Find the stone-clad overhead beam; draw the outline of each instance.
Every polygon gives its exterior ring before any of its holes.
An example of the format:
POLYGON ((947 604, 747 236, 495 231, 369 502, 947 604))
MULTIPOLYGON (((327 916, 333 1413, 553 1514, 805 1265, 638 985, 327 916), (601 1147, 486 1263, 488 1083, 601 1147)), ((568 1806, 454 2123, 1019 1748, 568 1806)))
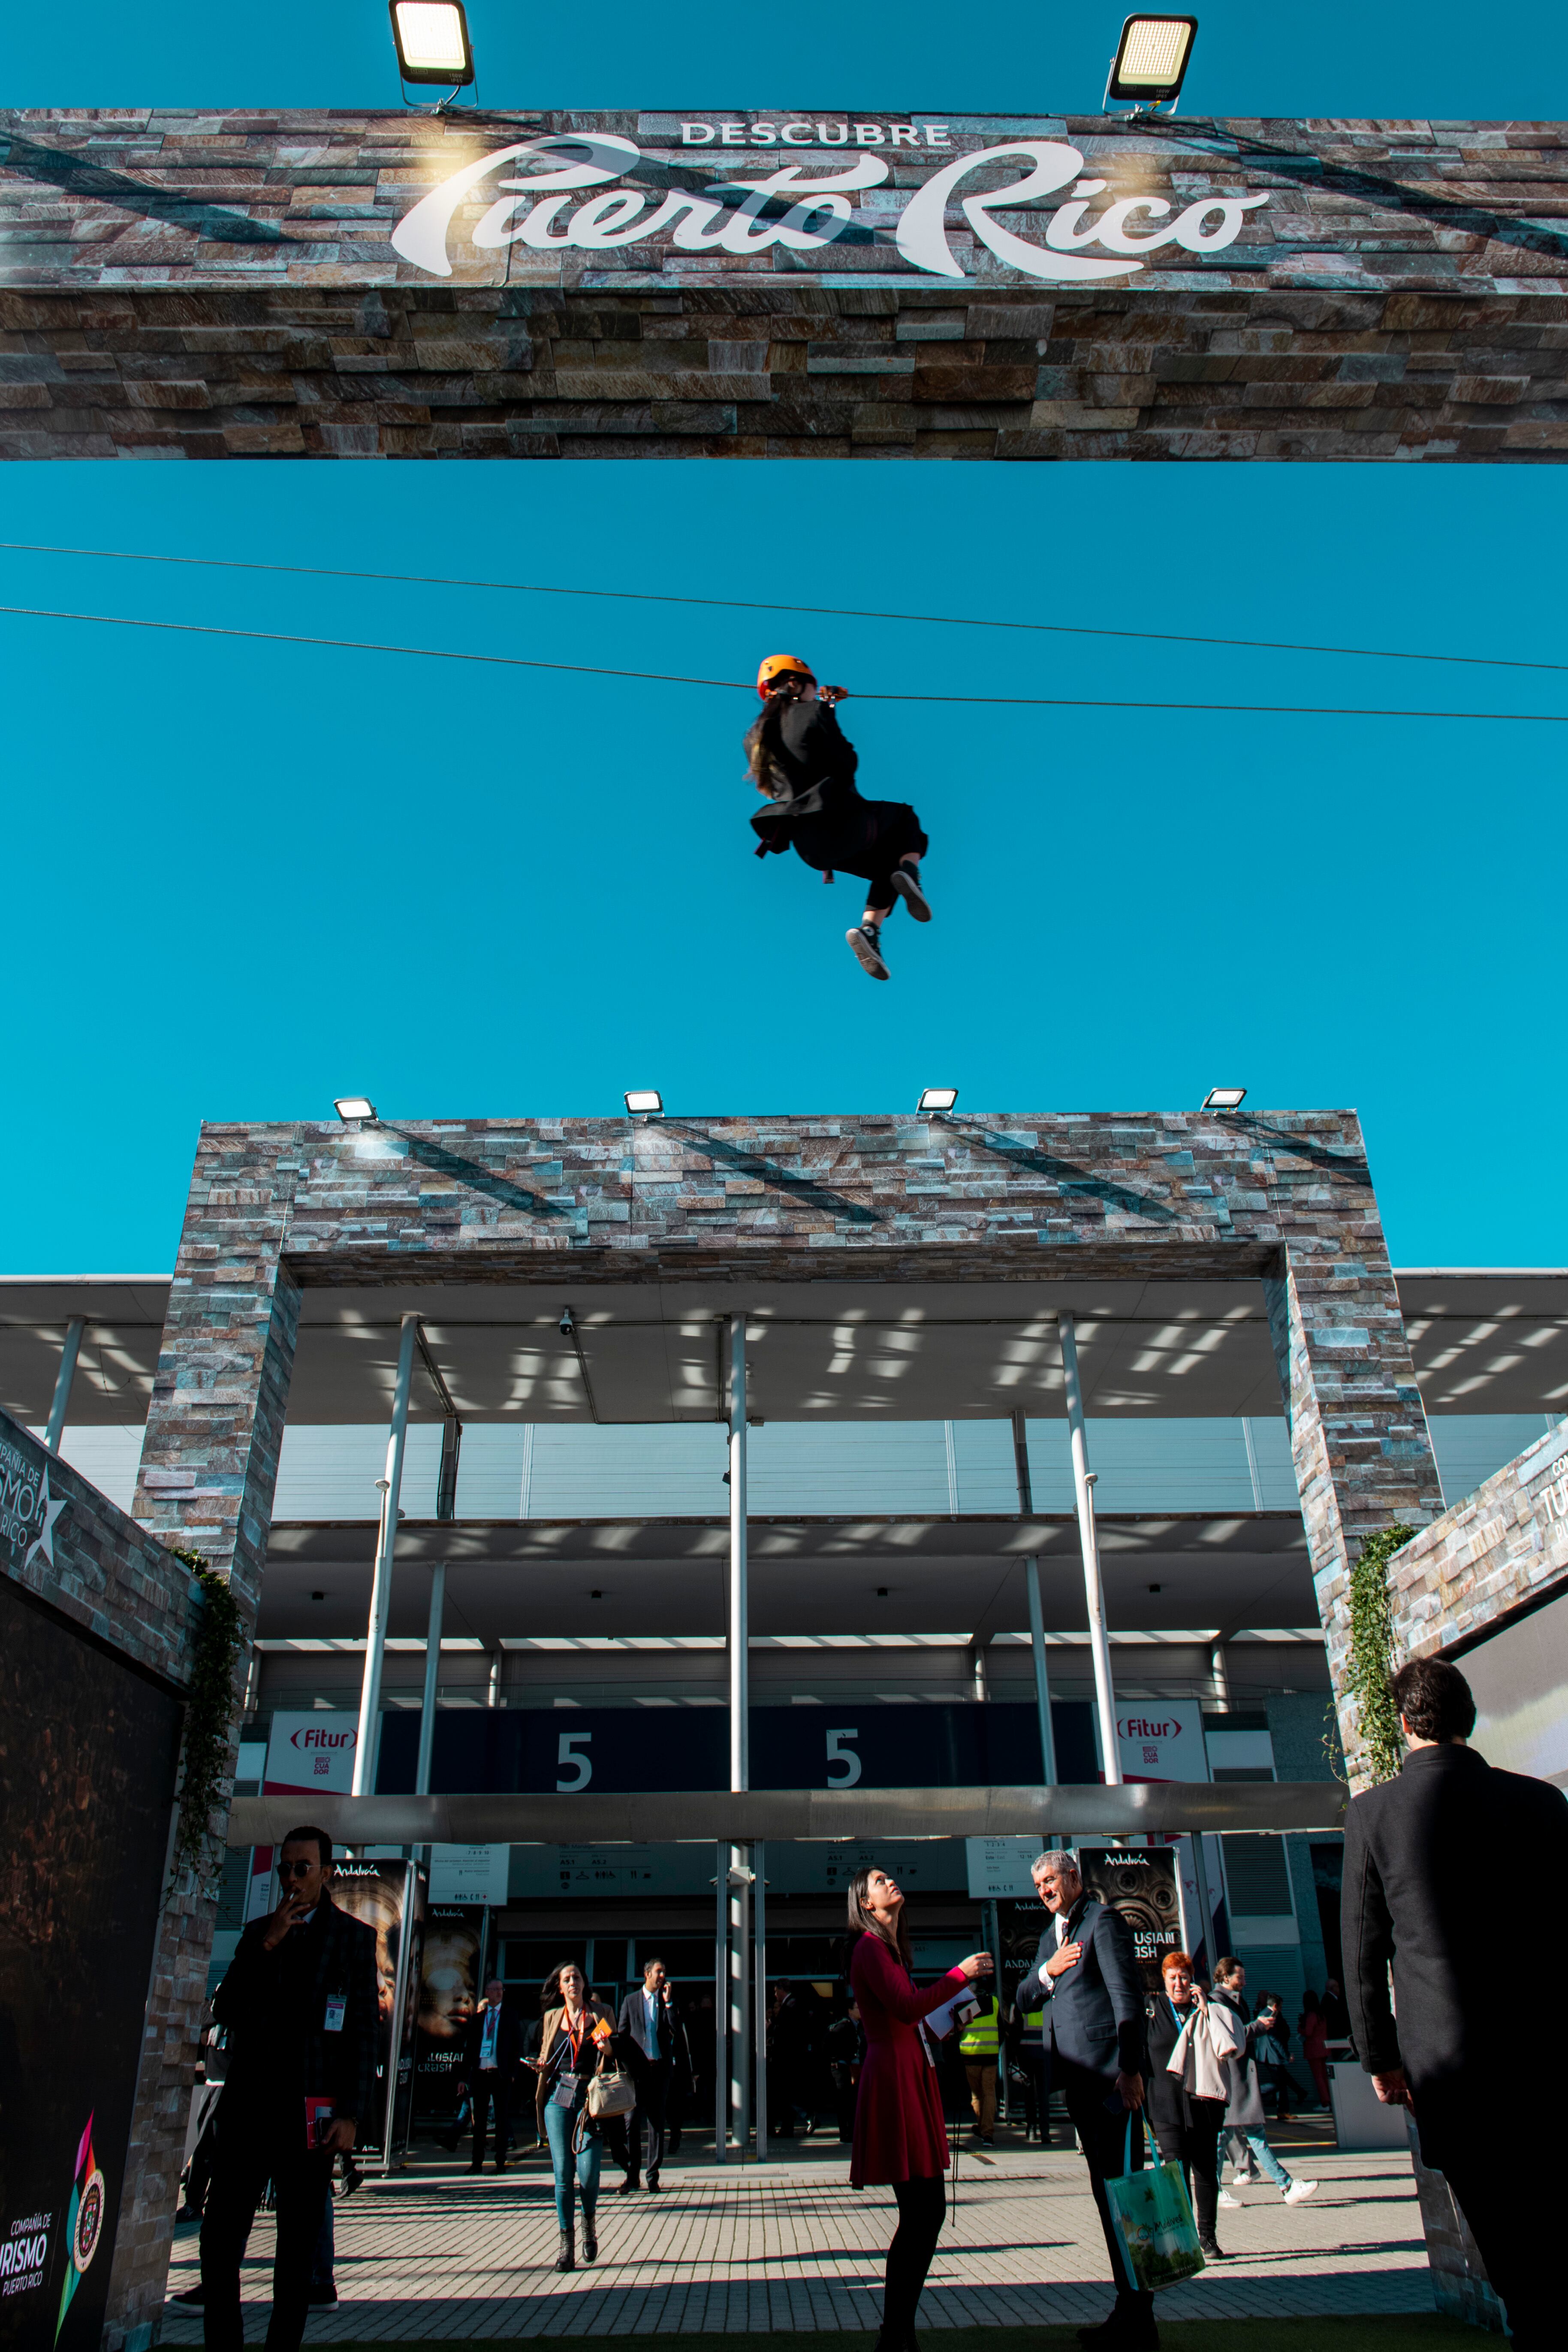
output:
POLYGON ((0 114, 0 452, 11 456, 694 456, 1552 460, 1568 448, 1568 130, 1558 124, 1121 121, 1100 118, 700 114, 399 115, 126 111, 0 114))

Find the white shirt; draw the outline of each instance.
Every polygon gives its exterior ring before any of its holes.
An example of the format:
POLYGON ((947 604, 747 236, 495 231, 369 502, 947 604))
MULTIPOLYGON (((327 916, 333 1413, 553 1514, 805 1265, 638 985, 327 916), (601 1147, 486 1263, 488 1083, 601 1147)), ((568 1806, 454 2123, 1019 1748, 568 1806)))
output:
POLYGON ((486 2011, 481 2036, 479 2064, 481 2070, 494 2071, 497 2063, 495 2054, 500 2010, 499 2004, 486 2011))
POLYGON ((650 2053, 658 2053, 658 2017, 659 1996, 645 1989, 644 1998, 645 2005, 646 2027, 650 2053))

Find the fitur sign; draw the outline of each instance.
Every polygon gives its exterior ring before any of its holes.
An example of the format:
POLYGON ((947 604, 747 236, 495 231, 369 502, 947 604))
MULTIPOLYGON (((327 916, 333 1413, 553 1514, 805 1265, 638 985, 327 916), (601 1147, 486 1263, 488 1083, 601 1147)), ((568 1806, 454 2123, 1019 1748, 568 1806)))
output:
POLYGON ((1145 155, 1113 180, 1086 167, 1085 151, 1059 138, 1024 136, 985 142, 939 121, 736 119, 674 121, 648 145, 604 128, 556 131, 497 147, 445 177, 405 214, 390 236, 394 253, 430 277, 451 278, 459 260, 506 254, 619 256, 634 269, 658 268, 663 253, 836 268, 851 254, 863 266, 948 280, 1004 276, 1061 286, 1136 278, 1159 256, 1194 268, 1237 244, 1247 215, 1268 205, 1269 192, 1215 191, 1182 202, 1153 185, 1145 155), (673 158, 695 148, 747 151, 711 158, 719 177, 697 185, 688 171, 671 186, 673 158))

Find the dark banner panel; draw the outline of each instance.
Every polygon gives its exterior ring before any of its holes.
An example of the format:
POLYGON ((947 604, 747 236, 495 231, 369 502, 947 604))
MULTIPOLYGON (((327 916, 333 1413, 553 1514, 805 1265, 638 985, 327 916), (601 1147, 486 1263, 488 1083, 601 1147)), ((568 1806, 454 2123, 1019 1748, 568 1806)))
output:
POLYGON ((103 2322, 165 1866, 183 1710, 176 1700, 0 1581, 0 1829, 5 1864, 0 1874, 0 2344, 45 2352, 97 2352, 103 2322))
MULTIPOLYGON (((437 1792, 616 1793, 653 1789, 720 1790, 728 1785, 728 1717, 722 1708, 448 1710, 437 1715, 431 1783, 437 1792)), ((752 1709, 751 1717, 751 1781, 754 1789, 1029 1785, 1040 1780, 1038 1724, 1033 1706, 1009 1704, 889 1705, 850 1702, 752 1709)), ((1059 1779, 1066 1782, 1097 1780, 1092 1708, 1087 1701, 1055 1703, 1052 1713, 1059 1779)), ((380 1793, 408 1793, 414 1787, 419 1715, 399 1711, 384 1718, 376 1786, 380 1793)))
POLYGON ((479 2009, 485 1967, 489 1909, 483 1905, 432 1904, 427 1908, 418 1988, 414 2096, 416 2124, 451 2128, 458 2105, 455 2084, 459 2074, 464 2033, 479 2009))

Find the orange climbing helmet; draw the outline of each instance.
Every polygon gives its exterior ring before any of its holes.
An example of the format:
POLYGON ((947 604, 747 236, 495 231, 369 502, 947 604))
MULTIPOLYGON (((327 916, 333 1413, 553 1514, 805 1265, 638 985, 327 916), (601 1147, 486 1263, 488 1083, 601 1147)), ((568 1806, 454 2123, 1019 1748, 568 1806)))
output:
POLYGON ((765 657, 761 663, 757 678, 757 691, 764 702, 780 678, 794 674, 815 681, 815 674, 801 657, 791 655, 777 655, 765 657))

